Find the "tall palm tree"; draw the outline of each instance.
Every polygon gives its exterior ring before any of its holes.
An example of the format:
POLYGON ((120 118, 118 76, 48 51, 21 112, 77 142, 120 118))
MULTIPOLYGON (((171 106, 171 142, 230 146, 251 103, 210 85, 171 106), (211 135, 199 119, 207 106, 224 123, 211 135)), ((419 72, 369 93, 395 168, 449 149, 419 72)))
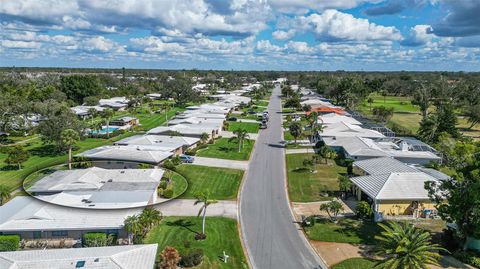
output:
POLYGON ((163 216, 161 212, 157 210, 152 207, 146 207, 142 212, 139 217, 141 223, 149 230, 155 225, 159 223, 162 220, 163 216))
POLYGON ((441 256, 436 252, 439 250, 445 250, 438 245, 431 243, 431 237, 430 233, 415 227, 411 224, 394 222, 391 222, 386 225, 381 223, 378 225, 384 229, 380 236, 375 237, 379 242, 376 249, 376 254, 385 258, 378 262, 375 267, 377 268, 392 269, 420 269, 429 268, 428 265, 438 265, 438 261, 441 256))
POLYGON ((103 126, 103 122, 101 121, 96 121, 98 122, 94 122, 91 127, 94 131, 95 129, 95 133, 98 138, 98 135, 103 126))
POLYGON ((109 132, 110 132, 109 128, 109 124, 115 113, 112 109, 108 108, 103 111, 102 116, 105 120, 106 122, 107 130, 106 135, 107 133, 107 137, 109 137, 109 132))
POLYGON ((90 116, 91 122, 92 125, 93 123, 94 118, 98 115, 98 114, 97 110, 94 108, 89 108, 88 111, 87 111, 90 116))
POLYGON ((2 185, 0 185, 0 206, 3 205, 4 201, 9 199, 11 197, 11 193, 10 189, 6 186, 2 185))
POLYGON ((124 221, 124 226, 125 230, 128 234, 129 240, 130 245, 134 239, 136 235, 140 234, 143 230, 143 227, 141 221, 140 223, 140 218, 136 215, 131 215, 133 216, 128 216, 124 221))
POLYGON ((249 136, 248 132, 244 129, 238 129, 232 132, 235 136, 230 138, 229 141, 236 141, 238 144, 238 152, 241 152, 242 147, 243 149, 244 141, 246 140, 250 137, 249 136))
POLYGON ((209 134, 205 132, 203 132, 200 137, 200 139, 201 143, 205 143, 207 142, 209 138, 209 134))
POLYGON ((206 213, 208 206, 209 206, 218 202, 217 200, 209 199, 210 194, 207 192, 201 192, 203 193, 198 193, 196 196, 196 200, 193 205, 202 204, 197 216, 203 215, 202 216, 202 233, 200 236, 201 240, 202 239, 206 238, 205 229, 206 213))
POLYGON ((80 138, 79 133, 76 131, 72 129, 66 129, 61 132, 61 138, 62 144, 68 148, 68 169, 71 170, 72 154, 72 147, 77 143, 80 138))
POLYGON ((296 145, 297 143, 297 138, 301 136, 303 132, 301 124, 297 122, 294 122, 290 124, 289 129, 290 134, 294 137, 295 143, 296 145))

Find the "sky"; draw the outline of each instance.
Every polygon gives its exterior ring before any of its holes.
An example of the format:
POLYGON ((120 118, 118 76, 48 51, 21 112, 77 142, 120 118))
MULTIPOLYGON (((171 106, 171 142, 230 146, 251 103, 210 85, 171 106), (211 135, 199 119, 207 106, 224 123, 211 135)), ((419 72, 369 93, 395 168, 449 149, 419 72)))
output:
POLYGON ((480 0, 198 0, 0 0, 0 66, 10 66, 128 68, 253 70, 338 70, 383 71, 405 70, 422 71, 480 71, 480 0))

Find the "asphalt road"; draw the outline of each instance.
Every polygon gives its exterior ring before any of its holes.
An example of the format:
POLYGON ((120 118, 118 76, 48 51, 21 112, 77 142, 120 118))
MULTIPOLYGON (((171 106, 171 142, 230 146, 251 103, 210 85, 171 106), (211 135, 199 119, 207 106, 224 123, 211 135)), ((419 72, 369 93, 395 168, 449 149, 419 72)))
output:
POLYGON ((289 205, 286 191, 284 149, 281 144, 282 139, 280 87, 275 87, 268 108, 270 119, 268 128, 260 131, 240 196, 240 220, 243 238, 252 267, 256 269, 271 269, 327 268, 310 246, 294 221, 289 205))

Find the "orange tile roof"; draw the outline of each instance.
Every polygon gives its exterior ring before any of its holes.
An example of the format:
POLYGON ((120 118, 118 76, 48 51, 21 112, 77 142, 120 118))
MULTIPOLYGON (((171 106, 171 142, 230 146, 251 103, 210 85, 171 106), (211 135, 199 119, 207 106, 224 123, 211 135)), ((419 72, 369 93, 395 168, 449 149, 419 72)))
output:
POLYGON ((311 113, 316 112, 321 114, 330 113, 335 113, 339 115, 344 115, 345 113, 345 111, 344 110, 340 108, 329 107, 321 106, 323 107, 319 107, 313 108, 309 111, 305 113, 308 115, 311 113))

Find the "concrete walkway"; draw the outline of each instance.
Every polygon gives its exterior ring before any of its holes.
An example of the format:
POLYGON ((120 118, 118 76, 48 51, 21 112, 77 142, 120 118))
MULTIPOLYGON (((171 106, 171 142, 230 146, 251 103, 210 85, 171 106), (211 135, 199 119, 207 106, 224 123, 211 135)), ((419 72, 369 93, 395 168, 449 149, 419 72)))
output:
POLYGON ((234 169, 245 170, 248 168, 248 161, 229 160, 223 159, 212 158, 202 157, 198 157, 196 156, 193 163, 195 165, 207 166, 211 167, 226 168, 234 169))
MULTIPOLYGON (((230 138, 236 136, 232 133, 234 132, 226 131, 221 131, 220 134, 223 138, 230 138)), ((249 139, 254 140, 256 140, 258 138, 258 134, 256 133, 248 133, 249 137, 249 139)))
POLYGON ((259 121, 251 119, 239 119, 236 121, 246 123, 257 123, 258 125, 259 121))
POLYGON ((286 149, 286 154, 291 154, 308 153, 315 153, 314 149, 312 148, 300 148, 296 149, 286 149))
MULTIPOLYGON (((163 216, 197 216, 198 212, 201 208, 201 204, 194 205, 195 200, 191 199, 175 199, 170 201, 153 206, 162 212, 163 216)), ((228 217, 228 218, 237 219, 237 205, 236 201, 232 201, 220 200, 218 203, 210 205, 207 210, 207 216, 228 217)))

